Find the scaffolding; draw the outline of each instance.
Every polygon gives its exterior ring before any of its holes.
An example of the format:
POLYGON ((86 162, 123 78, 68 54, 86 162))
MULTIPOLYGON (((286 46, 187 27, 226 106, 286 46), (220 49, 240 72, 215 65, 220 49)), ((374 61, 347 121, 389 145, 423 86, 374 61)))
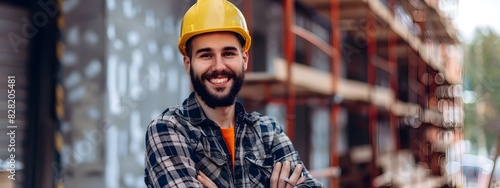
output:
MULTIPOLYGON (((442 55, 435 52, 443 50, 436 46, 440 44, 455 45, 459 42, 450 21, 438 8, 437 1, 355 0, 285 0, 281 2, 283 13, 283 59, 271 60, 273 70, 264 72, 247 72, 245 85, 240 96, 248 101, 257 101, 261 104, 276 103, 285 104, 286 110, 287 134, 293 142, 295 135, 295 121, 297 103, 307 103, 306 98, 316 98, 330 105, 330 168, 312 171, 315 176, 330 178, 330 187, 340 187, 340 164, 337 150, 339 114, 343 102, 336 99, 341 98, 345 101, 360 101, 367 106, 369 138, 371 152, 369 174, 372 187, 382 186, 372 182, 381 175, 378 164, 381 156, 378 140, 378 117, 388 116, 391 137, 390 156, 395 157, 401 148, 400 141, 400 121, 409 120, 416 122, 414 138, 421 138, 428 126, 444 127, 443 111, 438 108, 436 93, 436 88, 441 85, 452 85, 461 84, 461 77, 448 72, 443 62, 442 55), (345 54, 342 35, 349 32, 356 33, 364 32, 366 48, 366 79, 350 79, 343 76, 341 72, 345 54), (296 36, 308 42, 328 56, 330 71, 318 70, 304 62, 296 63, 296 36), (311 31, 295 24, 297 5, 328 21, 330 40, 326 41, 311 31), (388 75, 388 85, 380 84, 377 77, 381 70, 388 75), (363 24, 364 30, 359 30, 359 20, 365 20, 363 24), (399 88, 406 79, 408 88, 399 88), (399 71, 407 66, 406 75, 399 71), (400 96, 402 92, 406 96, 400 96)), ((244 15, 252 17, 252 1, 245 1, 244 15)), ((422 162, 432 163, 432 158, 424 154, 420 154, 416 157, 422 162)), ((426 142, 411 150, 426 150, 426 142)), ((435 179, 429 179, 426 185, 431 185, 435 179)), ((460 122, 455 122, 454 127, 461 127, 460 122)), ((455 131, 459 138, 460 131, 455 131)))

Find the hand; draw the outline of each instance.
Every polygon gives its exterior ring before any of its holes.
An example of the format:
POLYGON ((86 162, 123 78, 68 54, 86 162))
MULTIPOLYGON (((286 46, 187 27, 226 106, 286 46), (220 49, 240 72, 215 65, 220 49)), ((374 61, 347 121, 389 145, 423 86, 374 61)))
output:
POLYGON ((298 184, 305 182, 306 178, 301 176, 303 168, 303 165, 299 164, 296 166, 291 176, 289 176, 289 174, 291 167, 291 163, 288 161, 284 161, 283 165, 279 162, 275 163, 272 173, 271 178, 270 187, 273 188, 292 188, 296 186, 298 184))
POLYGON ((205 187, 212 188, 217 188, 216 184, 209 178, 203 173, 200 170, 198 177, 197 175, 197 180, 201 182, 205 187))

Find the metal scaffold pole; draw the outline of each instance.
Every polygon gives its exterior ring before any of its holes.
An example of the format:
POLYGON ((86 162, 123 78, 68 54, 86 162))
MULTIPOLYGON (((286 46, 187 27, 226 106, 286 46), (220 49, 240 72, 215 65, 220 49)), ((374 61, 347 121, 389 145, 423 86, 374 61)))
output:
POLYGON ((286 109, 286 113, 287 127, 286 125, 287 134, 292 142, 294 139, 294 132, 295 126, 294 128, 295 116, 295 89, 293 83, 292 67, 294 62, 295 50, 295 36, 292 32, 292 27, 294 23, 294 0, 283 0, 284 10, 284 48, 285 52, 284 53, 287 64, 287 77, 286 82, 287 94, 286 109))
MULTIPOLYGON (((367 15, 367 23, 366 27, 367 37, 367 44, 368 42, 367 51, 368 55, 367 70, 368 83, 371 90, 375 89, 376 81, 376 73, 375 60, 377 48, 377 43, 376 32, 377 28, 372 28, 378 26, 370 24, 376 23, 376 18, 373 12, 369 11, 367 15)), ((376 164, 378 153, 378 134, 377 127, 378 117, 377 107, 372 104, 371 99, 368 105, 368 117, 369 135, 371 146, 372 153, 370 169, 370 178, 372 182, 378 174, 376 164)), ((372 183, 369 187, 374 187, 372 183)))
MULTIPOLYGON (((399 73, 398 68, 398 37, 397 33, 392 30, 388 30, 388 53, 389 73, 390 87, 394 93, 395 99, 398 100, 398 77, 399 73)), ((393 144, 393 151, 397 151, 399 148, 399 142, 398 124, 397 117, 394 113, 390 113, 390 122, 391 132, 393 144)), ((394 10, 394 6, 396 2, 395 0, 390 0, 390 6, 391 10, 394 10)))
MULTIPOLYGON (((342 57, 339 51, 341 48, 341 35, 339 26, 340 14, 340 4, 339 0, 330 0, 330 14, 331 26, 332 30, 331 32, 332 54, 331 63, 332 81, 333 87, 335 92, 338 92, 340 75, 341 74, 340 69, 342 57)), ((331 152, 330 161, 330 167, 339 167, 339 159, 337 146, 338 142, 338 122, 340 107, 340 103, 333 101, 332 102, 330 113, 330 130, 331 134, 330 139, 330 154, 331 152)), ((339 187, 339 176, 331 176, 331 182, 330 187, 335 188, 339 187)))

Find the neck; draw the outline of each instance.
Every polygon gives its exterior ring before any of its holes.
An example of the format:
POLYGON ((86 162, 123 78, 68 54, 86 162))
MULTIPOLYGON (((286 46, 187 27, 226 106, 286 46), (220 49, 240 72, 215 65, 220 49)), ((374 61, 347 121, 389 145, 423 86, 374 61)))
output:
POLYGON ((215 122, 220 128, 231 128, 233 125, 235 113, 235 104, 230 105, 232 106, 225 107, 221 107, 211 108, 207 106, 201 98, 197 95, 196 94, 196 99, 197 99, 206 116, 211 120, 215 122))

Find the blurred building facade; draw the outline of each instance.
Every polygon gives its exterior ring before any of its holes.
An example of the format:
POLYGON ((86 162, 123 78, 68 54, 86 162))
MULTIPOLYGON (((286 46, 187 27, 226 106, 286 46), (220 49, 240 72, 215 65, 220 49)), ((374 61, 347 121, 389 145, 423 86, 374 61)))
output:
MULTIPOLYGON (((458 161, 460 149, 453 144, 460 140, 463 115, 460 95, 462 80, 462 54, 455 30, 441 9, 444 1, 432 0, 300 0, 296 1, 258 0, 249 1, 231 0, 246 16, 253 40, 250 62, 245 85, 240 93, 240 99, 249 110, 256 110, 273 117, 283 125, 309 169, 328 187, 413 187, 456 186, 462 183, 458 171, 446 170, 447 161, 458 161)), ((26 97, 25 113, 20 106, 20 114, 37 113, 27 117, 24 129, 34 131, 31 137, 19 137, 26 152, 25 184, 17 182, 18 186, 52 187, 60 182, 66 187, 143 187, 144 138, 146 126, 168 106, 179 104, 190 93, 190 82, 177 49, 180 23, 184 13, 196 0, 167 1, 111 0, 83 1, 79 0, 67 1, 54 9, 63 14, 51 16, 45 8, 56 1, 27 1, 5 1, 0 7, 13 12, 4 18, 14 25, 2 25, 6 37, 10 31, 22 35, 28 22, 33 23, 40 11, 45 12, 50 23, 36 28, 41 32, 30 38, 31 53, 27 47, 24 57, 16 54, 11 45, 5 45, 2 57, 12 57, 7 62, 20 61, 14 65, 2 62, 2 75, 12 73, 12 68, 17 68, 16 76, 26 78, 26 94, 18 97, 26 97), (57 105, 63 105, 64 115, 57 115, 57 105), (42 165, 28 161, 40 156, 42 165), (63 18, 64 26, 56 26, 59 16, 63 18), (52 54, 51 58, 44 57, 41 52, 52 54), (57 41, 62 44, 58 55, 57 41), (64 89, 58 94, 59 84, 64 89), (59 149, 58 140, 63 141, 59 149)), ((0 157, 4 160, 9 153, 3 152, 0 157)))
POLYGON ((247 74, 246 85, 241 94, 247 105, 258 109, 263 106, 280 111, 289 136, 294 142, 302 157, 317 177, 324 177, 323 182, 330 187, 429 187, 454 186, 462 184, 461 173, 445 168, 449 162, 459 161, 460 148, 455 145, 462 137, 463 115, 462 101, 460 97, 462 78, 462 53, 455 28, 451 25, 451 21, 439 7, 444 6, 454 6, 453 2, 439 1, 410 1, 374 0, 363 1, 349 0, 329 0, 305 1, 252 1, 244 14, 252 18, 252 36, 257 37, 252 49, 252 71, 247 74), (329 159, 329 164, 324 163, 329 159))

